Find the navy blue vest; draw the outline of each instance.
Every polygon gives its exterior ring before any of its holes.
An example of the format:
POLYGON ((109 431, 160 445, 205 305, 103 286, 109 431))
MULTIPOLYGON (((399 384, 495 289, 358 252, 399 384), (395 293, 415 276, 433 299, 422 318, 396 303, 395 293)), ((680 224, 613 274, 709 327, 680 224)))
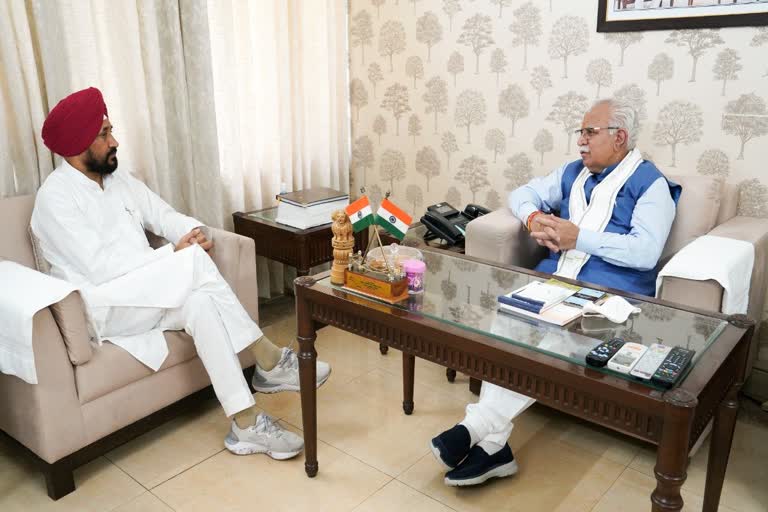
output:
MULTIPOLYGON (((605 261, 602 258, 592 255, 576 277, 580 280, 622 290, 651 296, 655 295, 655 285, 658 269, 641 270, 614 265, 605 261)), ((637 201, 656 180, 663 175, 651 161, 643 161, 619 191, 611 218, 604 231, 613 233, 626 234, 630 232, 632 215, 637 201)), ((569 206, 571 190, 576 179, 584 166, 581 159, 568 164, 565 169, 561 183, 562 197, 559 216, 564 219, 570 219, 569 206)), ((588 177, 585 184, 585 194, 588 204, 594 187, 618 166, 614 165, 605 169, 602 173, 588 177)), ((537 265, 536 270, 548 273, 555 273, 560 254, 550 251, 549 255, 537 265)), ((672 198, 676 205, 682 190, 682 187, 667 180, 672 198)))

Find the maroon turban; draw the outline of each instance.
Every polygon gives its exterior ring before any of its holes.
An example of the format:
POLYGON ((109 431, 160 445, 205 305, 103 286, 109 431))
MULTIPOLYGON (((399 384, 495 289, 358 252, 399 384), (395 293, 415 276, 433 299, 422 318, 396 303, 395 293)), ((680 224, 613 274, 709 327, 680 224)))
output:
POLYGON ((109 115, 101 92, 95 88, 91 87, 86 89, 73 93, 60 101, 50 112, 43 125, 42 132, 42 137, 45 144, 51 151, 65 157, 78 155, 87 149, 99 135, 104 117, 109 115))

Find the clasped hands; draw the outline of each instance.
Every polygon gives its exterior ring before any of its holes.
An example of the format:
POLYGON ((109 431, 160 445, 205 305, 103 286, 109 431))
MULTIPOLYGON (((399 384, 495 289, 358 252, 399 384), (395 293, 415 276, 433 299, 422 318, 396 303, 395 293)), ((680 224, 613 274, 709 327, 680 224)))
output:
POLYGON ((196 228, 183 236, 182 236, 175 248, 175 252, 193 245, 198 245, 207 252, 213 247, 213 240, 208 240, 203 232, 200 228, 196 228))
POLYGON ((540 213, 535 216, 531 222, 531 235, 539 245, 544 246, 556 253, 575 248, 579 233, 579 227, 571 222, 560 218, 554 215, 540 213))

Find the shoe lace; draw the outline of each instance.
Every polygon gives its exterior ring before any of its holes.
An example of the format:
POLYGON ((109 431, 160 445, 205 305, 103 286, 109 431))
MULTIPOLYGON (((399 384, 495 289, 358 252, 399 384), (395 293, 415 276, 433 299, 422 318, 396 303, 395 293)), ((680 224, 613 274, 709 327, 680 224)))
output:
POLYGON ((256 426, 256 431, 261 431, 271 436, 280 437, 283 435, 283 431, 277 424, 275 419, 270 416, 266 414, 262 413, 259 417, 256 426))
POLYGON ((295 352, 290 349, 286 349, 283 355, 279 364, 282 367, 288 369, 298 369, 298 358, 295 352))

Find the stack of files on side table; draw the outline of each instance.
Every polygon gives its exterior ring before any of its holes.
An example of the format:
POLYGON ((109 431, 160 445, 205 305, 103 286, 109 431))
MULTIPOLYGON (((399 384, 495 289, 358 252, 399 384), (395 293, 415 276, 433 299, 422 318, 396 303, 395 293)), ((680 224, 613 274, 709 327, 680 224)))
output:
POLYGON ((555 279, 551 279, 545 282, 534 281, 512 292, 498 297, 499 311, 530 317, 549 323, 562 326, 581 316, 584 304, 591 302, 599 302, 605 300, 608 296, 604 292, 562 282, 555 279))
POLYGON ((349 203, 349 194, 340 191, 323 187, 319 187, 277 195, 278 202, 276 222, 297 228, 303 229, 331 223, 333 211, 345 208, 349 203))

